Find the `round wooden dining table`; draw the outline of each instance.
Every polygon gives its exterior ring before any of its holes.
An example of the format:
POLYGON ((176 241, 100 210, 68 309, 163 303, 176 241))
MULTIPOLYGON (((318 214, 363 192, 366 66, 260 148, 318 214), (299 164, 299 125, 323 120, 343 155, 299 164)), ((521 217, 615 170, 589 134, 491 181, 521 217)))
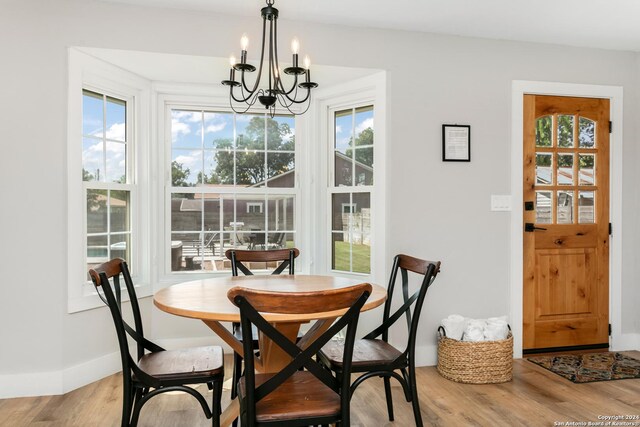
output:
MULTIPOLYGON (((174 315, 201 320, 232 348, 236 352, 244 357, 242 343, 220 322, 240 322, 239 309, 227 298, 227 293, 231 288, 238 287, 279 292, 319 292, 352 286, 362 283, 362 281, 331 276, 311 275, 253 275, 255 276, 219 277, 196 280, 175 284, 159 291, 154 296, 154 304, 161 310, 174 315)), ((316 321, 296 344, 303 349, 329 328, 336 319, 347 310, 325 311, 318 307, 318 311, 294 314, 261 313, 266 320, 293 342, 295 343, 302 323, 316 321)), ((259 357, 255 355, 255 368, 261 372, 278 372, 291 360, 289 356, 269 339, 259 334, 259 357)), ((372 293, 361 310, 366 311, 382 305, 386 298, 386 288, 372 284, 372 293)), ((237 398, 225 410, 221 417, 221 425, 226 425, 238 415, 237 398)))

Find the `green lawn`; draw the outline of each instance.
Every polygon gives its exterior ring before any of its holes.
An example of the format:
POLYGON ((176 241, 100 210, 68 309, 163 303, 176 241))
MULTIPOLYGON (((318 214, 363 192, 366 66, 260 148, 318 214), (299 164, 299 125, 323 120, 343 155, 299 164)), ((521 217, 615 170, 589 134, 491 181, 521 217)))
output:
POLYGON ((336 241, 334 244, 334 255, 335 262, 334 269, 341 271, 351 271, 361 273, 370 273, 370 246, 361 244, 353 244, 353 268, 349 269, 349 252, 350 246, 349 242, 336 241))

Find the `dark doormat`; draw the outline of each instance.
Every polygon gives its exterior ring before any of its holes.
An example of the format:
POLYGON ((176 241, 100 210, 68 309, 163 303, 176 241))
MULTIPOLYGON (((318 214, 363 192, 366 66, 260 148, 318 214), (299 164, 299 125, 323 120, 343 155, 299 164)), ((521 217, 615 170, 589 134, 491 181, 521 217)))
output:
POLYGON ((605 353, 596 353, 574 354, 529 357, 528 360, 542 367, 575 383, 586 383, 591 382, 624 379, 640 378, 640 360, 626 356, 620 353, 614 352, 607 352, 605 353))

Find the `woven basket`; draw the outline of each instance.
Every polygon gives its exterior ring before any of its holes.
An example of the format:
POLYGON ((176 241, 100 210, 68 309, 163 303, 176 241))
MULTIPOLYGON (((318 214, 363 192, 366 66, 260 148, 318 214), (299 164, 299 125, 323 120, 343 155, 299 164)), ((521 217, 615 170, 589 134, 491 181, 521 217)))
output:
POLYGON ((507 338, 503 340, 475 342, 460 341, 445 337, 443 328, 439 328, 438 339, 438 357, 437 370, 443 377, 456 382, 475 384, 504 383, 512 380, 513 358, 513 337, 510 330, 507 338))

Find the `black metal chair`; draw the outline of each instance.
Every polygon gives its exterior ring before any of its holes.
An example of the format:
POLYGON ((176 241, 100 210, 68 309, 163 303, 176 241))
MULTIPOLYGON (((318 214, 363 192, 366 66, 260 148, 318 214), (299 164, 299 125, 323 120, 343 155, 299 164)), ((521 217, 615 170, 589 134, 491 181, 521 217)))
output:
MULTIPOLYGON (((385 305, 382 324, 363 338, 355 342, 351 373, 364 373, 351 384, 351 394, 365 380, 372 377, 383 377, 389 420, 394 421, 393 406, 390 383, 391 376, 401 383, 407 401, 412 403, 415 421, 417 426, 423 425, 420 411, 415 368, 415 345, 420 314, 427 291, 440 269, 440 262, 427 261, 404 255, 397 255, 394 259, 385 305), (388 330, 402 316, 406 317, 408 332, 408 343, 403 352, 388 344, 388 330), (401 271, 403 304, 391 315, 392 300, 398 271, 401 271), (421 285, 410 298, 408 274, 409 271, 422 276, 421 285)), ((323 347, 318 356, 322 363, 338 375, 346 368, 342 360, 343 344, 332 341, 323 347)))
MULTIPOLYGON (((242 330, 245 335, 251 334, 253 326, 293 359, 277 373, 267 374, 255 374, 253 357, 245 358, 245 373, 238 383, 238 395, 240 406, 240 418, 243 426, 300 426, 338 424, 342 426, 350 426, 350 368, 357 323, 360 311, 372 290, 371 285, 365 283, 355 286, 321 292, 310 292, 288 293, 259 291, 236 287, 227 292, 229 299, 240 309, 242 330), (338 318, 329 329, 304 346, 292 342, 265 319, 259 312, 288 314, 320 312, 346 309, 345 314, 338 318), (333 376, 313 357, 332 337, 346 327, 342 375, 333 376)), ((245 340, 243 346, 245 354, 253 354, 253 345, 249 340, 245 340)))
POLYGON ((180 391, 188 393, 198 400, 207 418, 211 418, 213 427, 219 426, 220 421, 222 386, 224 374, 223 353, 222 347, 218 346, 201 347, 178 350, 166 350, 150 341, 144 337, 141 315, 133 283, 126 263, 123 259, 115 258, 88 271, 100 298, 109 308, 113 318, 119 344, 123 373, 123 389, 122 426, 136 426, 143 406, 153 396, 172 391, 180 391), (119 276, 123 277, 131 308, 134 324, 133 328, 124 320, 122 312, 122 294, 119 276), (210 410, 203 395, 186 384, 207 384, 213 392, 213 402, 210 410), (136 341, 137 353, 135 357, 131 355, 127 340, 127 335, 136 341))
MULTIPOLYGON (((230 249, 226 251, 225 255, 231 262, 232 276, 238 276, 238 270, 245 275, 253 275, 253 272, 243 263, 256 262, 262 263, 275 262, 281 262, 271 273, 273 275, 281 274, 284 270, 288 268, 288 274, 293 275, 295 272, 295 260, 299 255, 299 251, 296 247, 291 249, 271 250, 242 250, 230 249)), ((231 392, 231 399, 235 398, 237 394, 236 386, 242 372, 242 357, 238 354, 234 352, 233 381, 231 392)), ((243 341, 243 336, 239 323, 233 323, 232 327, 234 335, 238 340, 243 341)), ((254 348, 258 346, 257 336, 254 332, 252 336, 254 348)))

